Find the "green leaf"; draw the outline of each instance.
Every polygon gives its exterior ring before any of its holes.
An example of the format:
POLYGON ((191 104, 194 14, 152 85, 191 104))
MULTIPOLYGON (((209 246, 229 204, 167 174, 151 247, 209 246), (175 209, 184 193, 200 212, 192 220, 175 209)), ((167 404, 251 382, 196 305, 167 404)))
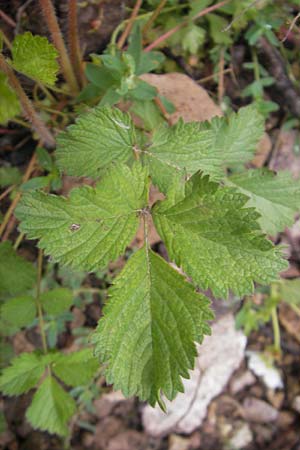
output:
POLYGON ((19 170, 15 167, 1 167, 0 170, 0 187, 4 187, 9 186, 14 184, 18 184, 22 181, 22 176, 19 170))
POLYGON ((226 45, 230 45, 232 44, 232 40, 228 31, 224 31, 224 29, 228 24, 227 20, 222 17, 219 15, 210 13, 206 16, 210 26, 210 33, 213 40, 215 44, 226 45))
POLYGON ((82 350, 68 354, 61 354, 52 366, 55 375, 59 378, 66 384, 73 387, 80 386, 84 386, 92 380, 96 373, 99 368, 99 363, 96 357, 94 357, 90 348, 87 348, 82 350))
POLYGON ((287 226, 291 226, 294 222, 294 216, 296 212, 300 210, 300 182, 293 180, 289 172, 281 172, 276 175, 275 173, 265 169, 259 169, 257 170, 250 170, 244 173, 234 175, 229 178, 229 183, 237 187, 243 193, 249 197, 247 205, 254 207, 261 215, 259 222, 263 230, 267 233, 273 235, 281 231, 287 226))
POLYGON ((300 305, 300 279, 298 278, 299 279, 287 280, 280 280, 282 281, 279 286, 280 293, 283 300, 287 303, 294 305, 300 305))
POLYGON ((54 46, 44 37, 36 35, 34 37, 29 31, 21 35, 17 35, 14 40, 12 46, 13 65, 14 69, 39 82, 51 85, 55 84, 59 67, 57 60, 58 53, 54 46))
POLYGON ((11 365, 3 370, 3 372, 0 378, 0 389, 3 394, 9 396, 20 395, 35 387, 42 375, 45 369, 45 362, 42 356, 34 353, 22 353, 21 355, 13 359, 11 365))
POLYGON ((110 71, 106 68, 107 67, 95 65, 97 64, 88 63, 86 67, 86 75, 89 81, 95 86, 96 86, 103 92, 105 91, 116 83, 115 79, 112 76, 110 71))
POLYGON ((182 47, 184 51, 188 52, 193 55, 197 54, 199 48, 203 45, 205 41, 206 33, 204 29, 192 23, 185 29, 185 34, 182 41, 182 47))
POLYGON ((124 165, 112 166, 106 175, 94 188, 87 186, 72 190, 68 199, 58 196, 46 194, 38 191, 24 195, 16 211, 16 215, 22 222, 19 228, 27 234, 30 239, 40 238, 39 246, 52 256, 54 261, 69 265, 75 268, 90 271, 105 268, 110 261, 115 259, 125 251, 126 246, 130 244, 138 227, 139 222, 138 213, 146 204, 148 184, 146 171, 137 162, 132 169, 124 165))
POLYGON ((121 389, 125 396, 137 395, 143 400, 148 400, 152 406, 158 401, 161 405, 161 394, 172 400, 177 393, 183 391, 181 377, 189 378, 189 369, 193 369, 196 352, 195 342, 201 342, 204 334, 209 334, 209 327, 207 323, 213 316, 210 310, 208 299, 194 290, 177 271, 172 268, 158 255, 144 247, 133 255, 119 276, 115 279, 115 283, 110 292, 111 298, 104 310, 104 314, 93 337, 97 353, 103 363, 108 363, 106 378, 108 383, 114 383, 115 389, 121 389))
POLYGON ((199 170, 217 180, 221 179, 224 175, 225 168, 246 162, 252 157, 257 143, 263 133, 263 120, 254 107, 250 106, 241 108, 237 114, 232 114, 228 120, 223 117, 214 117, 211 122, 196 122, 184 123, 180 120, 174 127, 162 127, 154 131, 152 139, 152 144, 144 153, 144 158, 150 167, 150 173, 154 181, 165 193, 175 174, 180 175, 193 174, 199 170))
POLYGON ((1 315, 2 320, 11 324, 18 328, 21 328, 32 323, 36 315, 36 308, 34 300, 31 296, 23 296, 10 299, 4 303, 1 309, 1 315))
POLYGON ((72 397, 63 389, 53 377, 48 376, 43 382, 35 394, 32 402, 26 413, 26 417, 33 427, 34 428, 64 436, 68 435, 68 422, 76 410, 76 404, 72 397))
POLYGON ((56 153, 57 160, 59 168, 65 171, 68 175, 77 176, 88 176, 94 178, 99 177, 99 170, 110 164, 114 161, 125 162, 133 155, 133 148, 136 142, 135 130, 132 122, 128 114, 125 114, 115 108, 103 107, 98 106, 77 119, 76 124, 69 126, 66 132, 61 133, 57 138, 58 146, 56 153))
POLYGON ((0 123, 5 124, 11 119, 18 115, 21 111, 20 103, 16 94, 11 88, 8 83, 7 77, 4 73, 0 72, 0 96, 1 100, 0 105, 0 123))
POLYGON ((261 232, 257 221, 260 215, 252 208, 245 208, 248 198, 234 189, 222 187, 216 183, 210 182, 207 176, 203 177, 199 174, 195 174, 185 185, 185 194, 177 193, 177 197, 170 195, 168 199, 154 207, 154 219, 157 230, 165 243, 171 260, 176 262, 201 288, 206 289, 210 288, 216 297, 227 297, 229 289, 240 296, 253 291, 253 285, 255 281, 263 284, 267 284, 276 278, 278 272, 285 269, 287 265, 281 256, 281 250, 274 247, 261 232))
POLYGON ((0 296, 9 295, 15 295, 19 293, 23 293, 32 287, 36 280, 36 271, 33 265, 21 257, 16 254, 10 242, 7 241, 0 243, 0 296))
POLYGON ((157 95, 157 89, 146 82, 138 79, 136 83, 136 87, 134 89, 130 90, 128 94, 130 95, 130 97, 136 100, 141 100, 146 101, 153 100, 157 95))
POLYGON ((58 288, 42 293, 40 298, 43 310, 50 315, 57 316, 69 310, 73 302, 73 295, 72 291, 66 288, 58 288))

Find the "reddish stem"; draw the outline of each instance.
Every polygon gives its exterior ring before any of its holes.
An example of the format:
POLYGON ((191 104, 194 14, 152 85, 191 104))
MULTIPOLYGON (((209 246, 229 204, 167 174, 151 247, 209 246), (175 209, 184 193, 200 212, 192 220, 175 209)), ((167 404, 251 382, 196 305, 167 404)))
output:
POLYGON ((59 27, 54 7, 51 0, 39 0, 42 11, 49 30, 54 44, 59 53, 60 57, 60 63, 62 72, 72 92, 77 93, 79 89, 67 51, 60 28, 59 27))
POLYGON ((135 19, 142 4, 142 0, 137 0, 135 4, 134 8, 131 15, 126 27, 119 40, 117 44, 118 48, 121 49, 122 49, 124 45, 126 40, 130 33, 135 19))
POLYGON ((16 93, 20 101, 24 115, 31 124, 33 128, 46 146, 51 147, 55 147, 55 142, 54 138, 47 128, 42 120, 38 114, 35 110, 31 101, 27 96, 20 83, 13 71, 7 63, 4 57, 0 53, 0 69, 7 75, 9 83, 12 88, 16 93))
POLYGON ((71 63, 74 68, 76 77, 79 85, 82 86, 85 84, 85 79, 83 70, 81 62, 82 60, 79 38, 78 33, 77 6, 77 0, 69 0, 68 19, 68 42, 69 46, 70 56, 71 63))
MULTIPOLYGON (((144 49, 145 52, 148 52, 160 45, 163 42, 175 33, 188 24, 190 20, 187 20, 185 20, 167 32, 162 35, 144 49)), ((224 0, 222 1, 209 7, 208 7, 201 11, 191 19, 192 20, 196 20, 196 19, 204 16, 213 11, 222 7, 226 4, 230 2, 232 0, 224 0)))

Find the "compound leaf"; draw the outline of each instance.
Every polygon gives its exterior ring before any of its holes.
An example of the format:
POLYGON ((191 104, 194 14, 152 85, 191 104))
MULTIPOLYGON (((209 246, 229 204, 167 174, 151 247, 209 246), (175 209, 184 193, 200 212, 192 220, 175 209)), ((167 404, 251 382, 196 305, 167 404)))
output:
POLYGON ((0 296, 9 295, 15 295, 23 292, 31 288, 35 282, 36 278, 36 271, 33 265, 21 257, 17 255, 10 242, 7 241, 0 243, 0 296))
POLYGON ((50 85, 54 85, 56 81, 58 70, 59 72, 59 66, 57 61, 58 53, 54 46, 44 37, 36 35, 34 37, 29 31, 21 35, 17 35, 13 42, 12 47, 13 66, 16 70, 37 81, 50 85))
POLYGON ((98 106, 77 119, 76 123, 68 127, 67 131, 60 133, 57 139, 58 146, 56 152, 57 162, 60 169, 72 176, 85 176, 97 178, 100 170, 114 161, 121 162, 125 162, 131 157, 133 157, 133 152, 136 141, 136 135, 134 126, 128 114, 123 113, 119 110, 115 108, 103 107, 98 106))
POLYGON ((10 299, 4 303, 1 309, 1 317, 3 321, 14 326, 18 328, 28 325, 33 322, 36 315, 36 308, 34 300, 31 296, 23 296, 10 299))
POLYGON ((15 92, 11 88, 8 83, 7 77, 4 73, 0 72, 0 96, 1 100, 0 105, 0 123, 4 124, 8 121, 13 118, 20 113, 21 109, 19 101, 17 96, 15 92))
POLYGON ((138 212, 146 205, 148 184, 146 171, 138 164, 134 164, 132 169, 124 165, 113 166, 107 172, 104 178, 93 188, 89 186, 82 187, 72 190, 69 199, 36 191, 24 195, 16 211, 17 216, 22 222, 19 228, 27 234, 30 239, 40 239, 39 246, 56 261, 79 269, 91 271, 106 267, 108 263, 122 254, 133 238, 139 223, 138 212))
POLYGON ((244 173, 231 176, 228 181, 235 186, 243 193, 249 197, 248 206, 253 206, 261 215, 259 222, 263 230, 269 234, 274 235, 278 232, 282 231, 285 227, 293 224, 295 213, 300 210, 300 182, 293 180, 289 172, 281 172, 276 175, 274 172, 264 169, 257 170, 250 170, 244 173))
POLYGON ((66 288, 57 288, 43 293, 40 295, 40 299, 43 309, 46 313, 50 315, 57 316, 69 310, 72 304, 73 300, 73 294, 71 290, 66 288))
POLYGON ((96 357, 94 357, 90 348, 87 348, 82 350, 68 354, 61 354, 52 366, 54 373, 58 377, 66 384, 73 387, 85 385, 85 384, 89 383, 99 368, 99 363, 96 357))
POLYGON ((45 361, 42 356, 34 353, 22 353, 21 355, 13 359, 11 365, 3 370, 3 372, 0 378, 0 389, 4 395, 13 396, 25 393, 36 386, 42 375, 45 369, 45 361))
POLYGON ((148 162, 153 180, 165 193, 172 180, 174 174, 193 174, 199 170, 217 180, 221 179, 224 175, 225 168, 246 162, 252 157, 257 143, 263 132, 263 120, 254 107, 241 108, 237 114, 232 114, 228 120, 223 117, 214 117, 211 122, 195 122, 185 123, 180 121, 173 127, 161 127, 153 133, 152 144, 144 153, 144 159, 148 162))
POLYGON ((69 420, 76 411, 76 404, 74 400, 58 383, 53 377, 48 376, 40 386, 34 396, 31 404, 26 413, 26 417, 33 427, 33 428, 65 436, 68 434, 68 429, 67 424, 69 420))
POLYGON ((252 208, 245 208, 248 198, 232 188, 222 187, 216 183, 210 182, 208 176, 201 176, 198 172, 185 185, 185 194, 178 193, 176 198, 170 195, 169 199, 154 207, 154 220, 158 231, 167 246, 170 258, 188 274, 204 289, 210 288, 217 297, 227 296, 229 289, 239 295, 252 292, 254 281, 266 284, 275 279, 278 272, 286 268, 286 263, 281 257, 280 249, 274 247, 261 232, 258 222, 259 214, 252 208))
POLYGON ((195 292, 193 287, 185 281, 184 277, 166 263, 160 256, 144 247, 134 254, 116 280, 110 292, 111 298, 104 310, 104 317, 100 321, 93 338, 96 345, 96 352, 102 361, 108 363, 106 378, 109 383, 114 383, 115 389, 121 389, 125 396, 137 395, 144 400, 148 400, 152 406, 158 401, 161 405, 160 395, 164 394, 168 399, 173 399, 178 391, 183 392, 181 377, 189 378, 188 370, 193 368, 196 351, 195 342, 201 342, 204 334, 209 334, 208 320, 213 317, 209 307, 209 301, 202 295, 195 292))

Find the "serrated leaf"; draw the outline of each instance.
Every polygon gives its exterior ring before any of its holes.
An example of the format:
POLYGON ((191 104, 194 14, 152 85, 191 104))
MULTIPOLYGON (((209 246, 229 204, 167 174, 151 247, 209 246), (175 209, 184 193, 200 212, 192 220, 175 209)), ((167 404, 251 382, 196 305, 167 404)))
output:
POLYGON ((222 187, 216 183, 210 182, 208 177, 195 174, 186 184, 184 196, 177 194, 177 200, 171 197, 154 208, 154 219, 158 232, 165 242, 170 258, 188 274, 201 288, 206 289, 210 288, 216 297, 227 297, 229 289, 241 296, 252 292, 254 282, 266 284, 275 279, 278 272, 285 269, 288 264, 282 259, 280 249, 274 247, 261 232, 258 223, 259 214, 252 208, 245 208, 248 198, 232 188, 222 187))
POLYGON ((0 96, 1 100, 0 105, 0 123, 5 124, 11 119, 18 115, 21 111, 20 103, 16 94, 11 88, 8 83, 7 77, 4 73, 0 72, 0 96))
POLYGON ((46 84, 51 85, 55 84, 59 67, 57 60, 58 56, 58 53, 54 46, 44 37, 36 35, 34 36, 29 32, 16 36, 13 42, 12 47, 13 67, 18 71, 33 79, 46 84))
POLYGON ((61 354, 52 366, 54 374, 66 384, 73 387, 85 385, 91 381, 93 377, 96 373, 99 368, 99 363, 96 357, 94 357, 90 348, 87 348, 82 350, 68 354, 61 354))
POLYGON ((282 281, 279 286, 279 290, 282 298, 285 302, 294 305, 300 305, 300 279, 298 278, 299 279, 287 280, 280 280, 282 281))
POLYGON ((21 355, 13 359, 10 366, 4 369, 0 379, 0 389, 3 394, 9 396, 20 395, 35 387, 42 375, 45 369, 45 362, 42 356, 34 353, 22 353, 21 355))
POLYGON ((125 114, 115 108, 103 107, 98 106, 87 113, 78 118, 75 124, 68 127, 67 131, 60 134, 57 139, 58 145, 56 153, 57 162, 60 169, 73 176, 88 176, 93 178, 97 178, 101 169, 115 161, 120 162, 124 162, 133 156, 133 148, 136 142, 136 136, 133 124, 128 114, 125 114))
POLYGON ((130 244, 138 227, 139 222, 138 213, 146 204, 148 184, 146 171, 139 164, 135 164, 132 169, 124 165, 115 166, 108 170, 105 177, 94 188, 87 186, 72 190, 68 199, 38 191, 24 195, 16 211, 16 216, 22 221, 20 228, 31 239, 40 239, 39 246, 44 249, 46 253, 51 255, 54 261, 69 265, 75 268, 90 271, 105 268, 110 261, 115 259, 125 251, 126 246, 130 244))
POLYGON ((237 187, 243 193, 249 197, 247 205, 254 207, 261 215, 259 222, 263 230, 269 234, 274 235, 278 232, 282 231, 285 227, 293 224, 295 213, 300 210, 300 182, 293 180, 289 172, 281 172, 276 175, 274 172, 264 169, 250 170, 241 174, 237 174, 229 177, 229 183, 237 187))
POLYGON ((180 121, 173 127, 166 128, 162 127, 154 132, 151 145, 144 153, 144 159, 149 165, 154 184, 158 185, 165 192, 175 174, 193 174, 199 170, 217 180, 221 179, 224 175, 225 168, 246 162, 252 157, 257 143, 263 133, 263 120, 254 107, 241 108, 237 114, 232 114, 228 120, 223 117, 215 117, 209 122, 196 122, 184 123, 180 121))
POLYGON ((23 296, 10 299, 3 304, 1 308, 1 317, 3 321, 14 326, 18 328, 28 325, 32 323, 36 315, 36 308, 34 299, 30 296, 23 296))
POLYGON ((19 293, 22 293, 32 287, 36 280, 36 271, 33 265, 21 257, 17 255, 10 242, 7 241, 0 243, 0 296, 7 295, 15 295, 19 293))
POLYGON ((197 54, 198 50, 199 50, 200 46, 204 44, 206 35, 206 31, 202 28, 192 23, 187 27, 186 27, 184 36, 182 40, 182 46, 183 50, 192 54, 193 55, 197 54))
POLYGON ((41 303, 43 309, 47 314, 57 316, 69 310, 72 304, 73 300, 73 294, 71 290, 66 288, 57 288, 43 293, 40 295, 40 299, 41 303))
POLYGON ((48 376, 43 382, 35 394, 31 404, 26 413, 26 417, 33 427, 34 428, 64 436, 68 435, 68 422, 76 410, 76 404, 72 397, 63 389, 53 377, 48 376))
POLYGON ((149 400, 151 406, 160 401, 162 393, 169 399, 173 399, 177 393, 183 391, 181 377, 189 378, 188 370, 193 368, 196 353, 195 341, 201 342, 204 334, 209 334, 208 320, 212 318, 208 300, 202 295, 195 292, 192 286, 186 282, 182 275, 172 268, 158 255, 144 247, 132 256, 110 290, 110 300, 104 310, 104 318, 100 319, 98 327, 93 337, 97 353, 102 361, 108 363, 106 378, 108 383, 114 383, 115 389, 121 389, 125 396, 137 395, 143 400, 149 400))

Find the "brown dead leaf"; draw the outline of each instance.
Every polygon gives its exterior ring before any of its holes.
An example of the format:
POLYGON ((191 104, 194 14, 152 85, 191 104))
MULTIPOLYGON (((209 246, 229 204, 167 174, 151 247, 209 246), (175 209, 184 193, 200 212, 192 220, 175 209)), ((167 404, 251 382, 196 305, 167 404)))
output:
POLYGON ((279 309, 279 319, 281 324, 286 330, 289 334, 299 342, 300 342, 300 319, 290 306, 284 303, 281 303, 279 309))

